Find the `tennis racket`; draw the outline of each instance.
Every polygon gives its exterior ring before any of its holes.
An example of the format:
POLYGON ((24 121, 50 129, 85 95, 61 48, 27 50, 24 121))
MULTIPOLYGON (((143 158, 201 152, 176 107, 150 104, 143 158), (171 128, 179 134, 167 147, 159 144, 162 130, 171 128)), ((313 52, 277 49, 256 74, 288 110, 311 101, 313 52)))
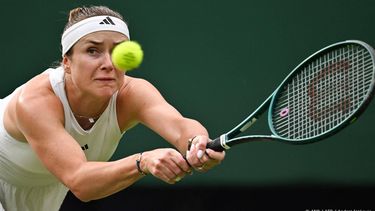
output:
POLYGON ((252 113, 233 129, 208 143, 207 147, 217 151, 227 150, 234 145, 256 141, 261 141, 270 140, 296 144, 302 144, 314 142, 329 137, 355 121, 366 108, 370 102, 374 94, 374 57, 375 53, 373 48, 364 42, 356 40, 350 40, 342 42, 335 43, 320 50, 309 57, 301 63, 290 73, 273 93, 252 113), (272 134, 270 135, 251 135, 236 137, 250 127, 268 109, 268 124, 272 134))

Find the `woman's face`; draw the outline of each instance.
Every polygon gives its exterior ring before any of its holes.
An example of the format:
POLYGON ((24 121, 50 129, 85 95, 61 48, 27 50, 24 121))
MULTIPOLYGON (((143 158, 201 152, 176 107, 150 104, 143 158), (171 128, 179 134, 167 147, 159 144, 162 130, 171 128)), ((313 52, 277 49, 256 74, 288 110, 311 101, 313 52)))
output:
POLYGON ((72 48, 73 52, 69 57, 65 56, 63 61, 66 73, 73 85, 75 91, 81 92, 81 94, 88 94, 97 97, 110 97, 121 87, 124 82, 124 71, 116 70, 111 61, 111 53, 115 45, 129 39, 124 35, 118 32, 104 31, 100 31, 89 34, 81 38, 72 48))

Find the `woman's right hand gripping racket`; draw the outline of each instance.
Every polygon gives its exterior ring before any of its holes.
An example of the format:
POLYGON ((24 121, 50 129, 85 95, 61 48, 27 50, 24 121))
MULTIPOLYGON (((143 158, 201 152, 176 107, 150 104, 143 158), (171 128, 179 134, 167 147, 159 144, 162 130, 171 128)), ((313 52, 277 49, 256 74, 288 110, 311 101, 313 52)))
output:
POLYGON ((309 57, 296 67, 284 80, 281 84, 256 110, 233 129, 208 143, 207 147, 217 151, 221 151, 229 149, 233 145, 255 141, 264 140, 275 140, 290 143, 299 144, 310 143, 331 136, 356 120, 365 109, 370 102, 374 94, 374 65, 374 49, 364 42, 353 40, 349 40, 331 45, 320 50, 309 57), (272 135, 254 135, 235 137, 250 127, 267 109, 268 111, 268 122, 272 135))

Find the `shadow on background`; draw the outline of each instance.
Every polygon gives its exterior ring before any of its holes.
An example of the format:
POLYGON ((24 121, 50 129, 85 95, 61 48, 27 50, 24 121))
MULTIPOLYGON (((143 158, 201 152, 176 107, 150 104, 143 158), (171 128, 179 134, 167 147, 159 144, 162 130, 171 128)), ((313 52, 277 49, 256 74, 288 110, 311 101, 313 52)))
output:
POLYGON ((77 199, 69 192, 61 209, 63 211, 73 210, 82 211, 100 211, 109 210, 113 211, 128 210, 176 210, 180 211, 217 210, 299 210, 303 211, 308 210, 332 211, 345 210, 374 210, 375 206, 374 196, 375 192, 375 187, 359 187, 305 186, 279 187, 262 188, 258 187, 210 187, 168 188, 149 187, 145 188, 131 187, 109 197, 102 199, 85 203, 81 202, 77 199))

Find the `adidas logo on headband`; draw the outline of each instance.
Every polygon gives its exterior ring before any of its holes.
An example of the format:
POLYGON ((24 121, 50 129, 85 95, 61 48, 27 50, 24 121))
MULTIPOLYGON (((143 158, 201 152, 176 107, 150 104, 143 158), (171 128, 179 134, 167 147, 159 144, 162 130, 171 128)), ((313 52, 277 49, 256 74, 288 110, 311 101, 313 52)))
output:
POLYGON ((129 39, 130 39, 129 31, 127 26, 125 22, 117 17, 107 16, 94 16, 89 18, 88 18, 78 22, 69 27, 63 34, 61 39, 62 51, 62 55, 65 55, 69 50, 79 39, 88 34, 99 31, 113 31, 118 32, 124 35, 129 39))
POLYGON ((106 18, 102 20, 103 21, 98 24, 114 25, 115 25, 115 24, 110 17, 106 17, 106 18))

